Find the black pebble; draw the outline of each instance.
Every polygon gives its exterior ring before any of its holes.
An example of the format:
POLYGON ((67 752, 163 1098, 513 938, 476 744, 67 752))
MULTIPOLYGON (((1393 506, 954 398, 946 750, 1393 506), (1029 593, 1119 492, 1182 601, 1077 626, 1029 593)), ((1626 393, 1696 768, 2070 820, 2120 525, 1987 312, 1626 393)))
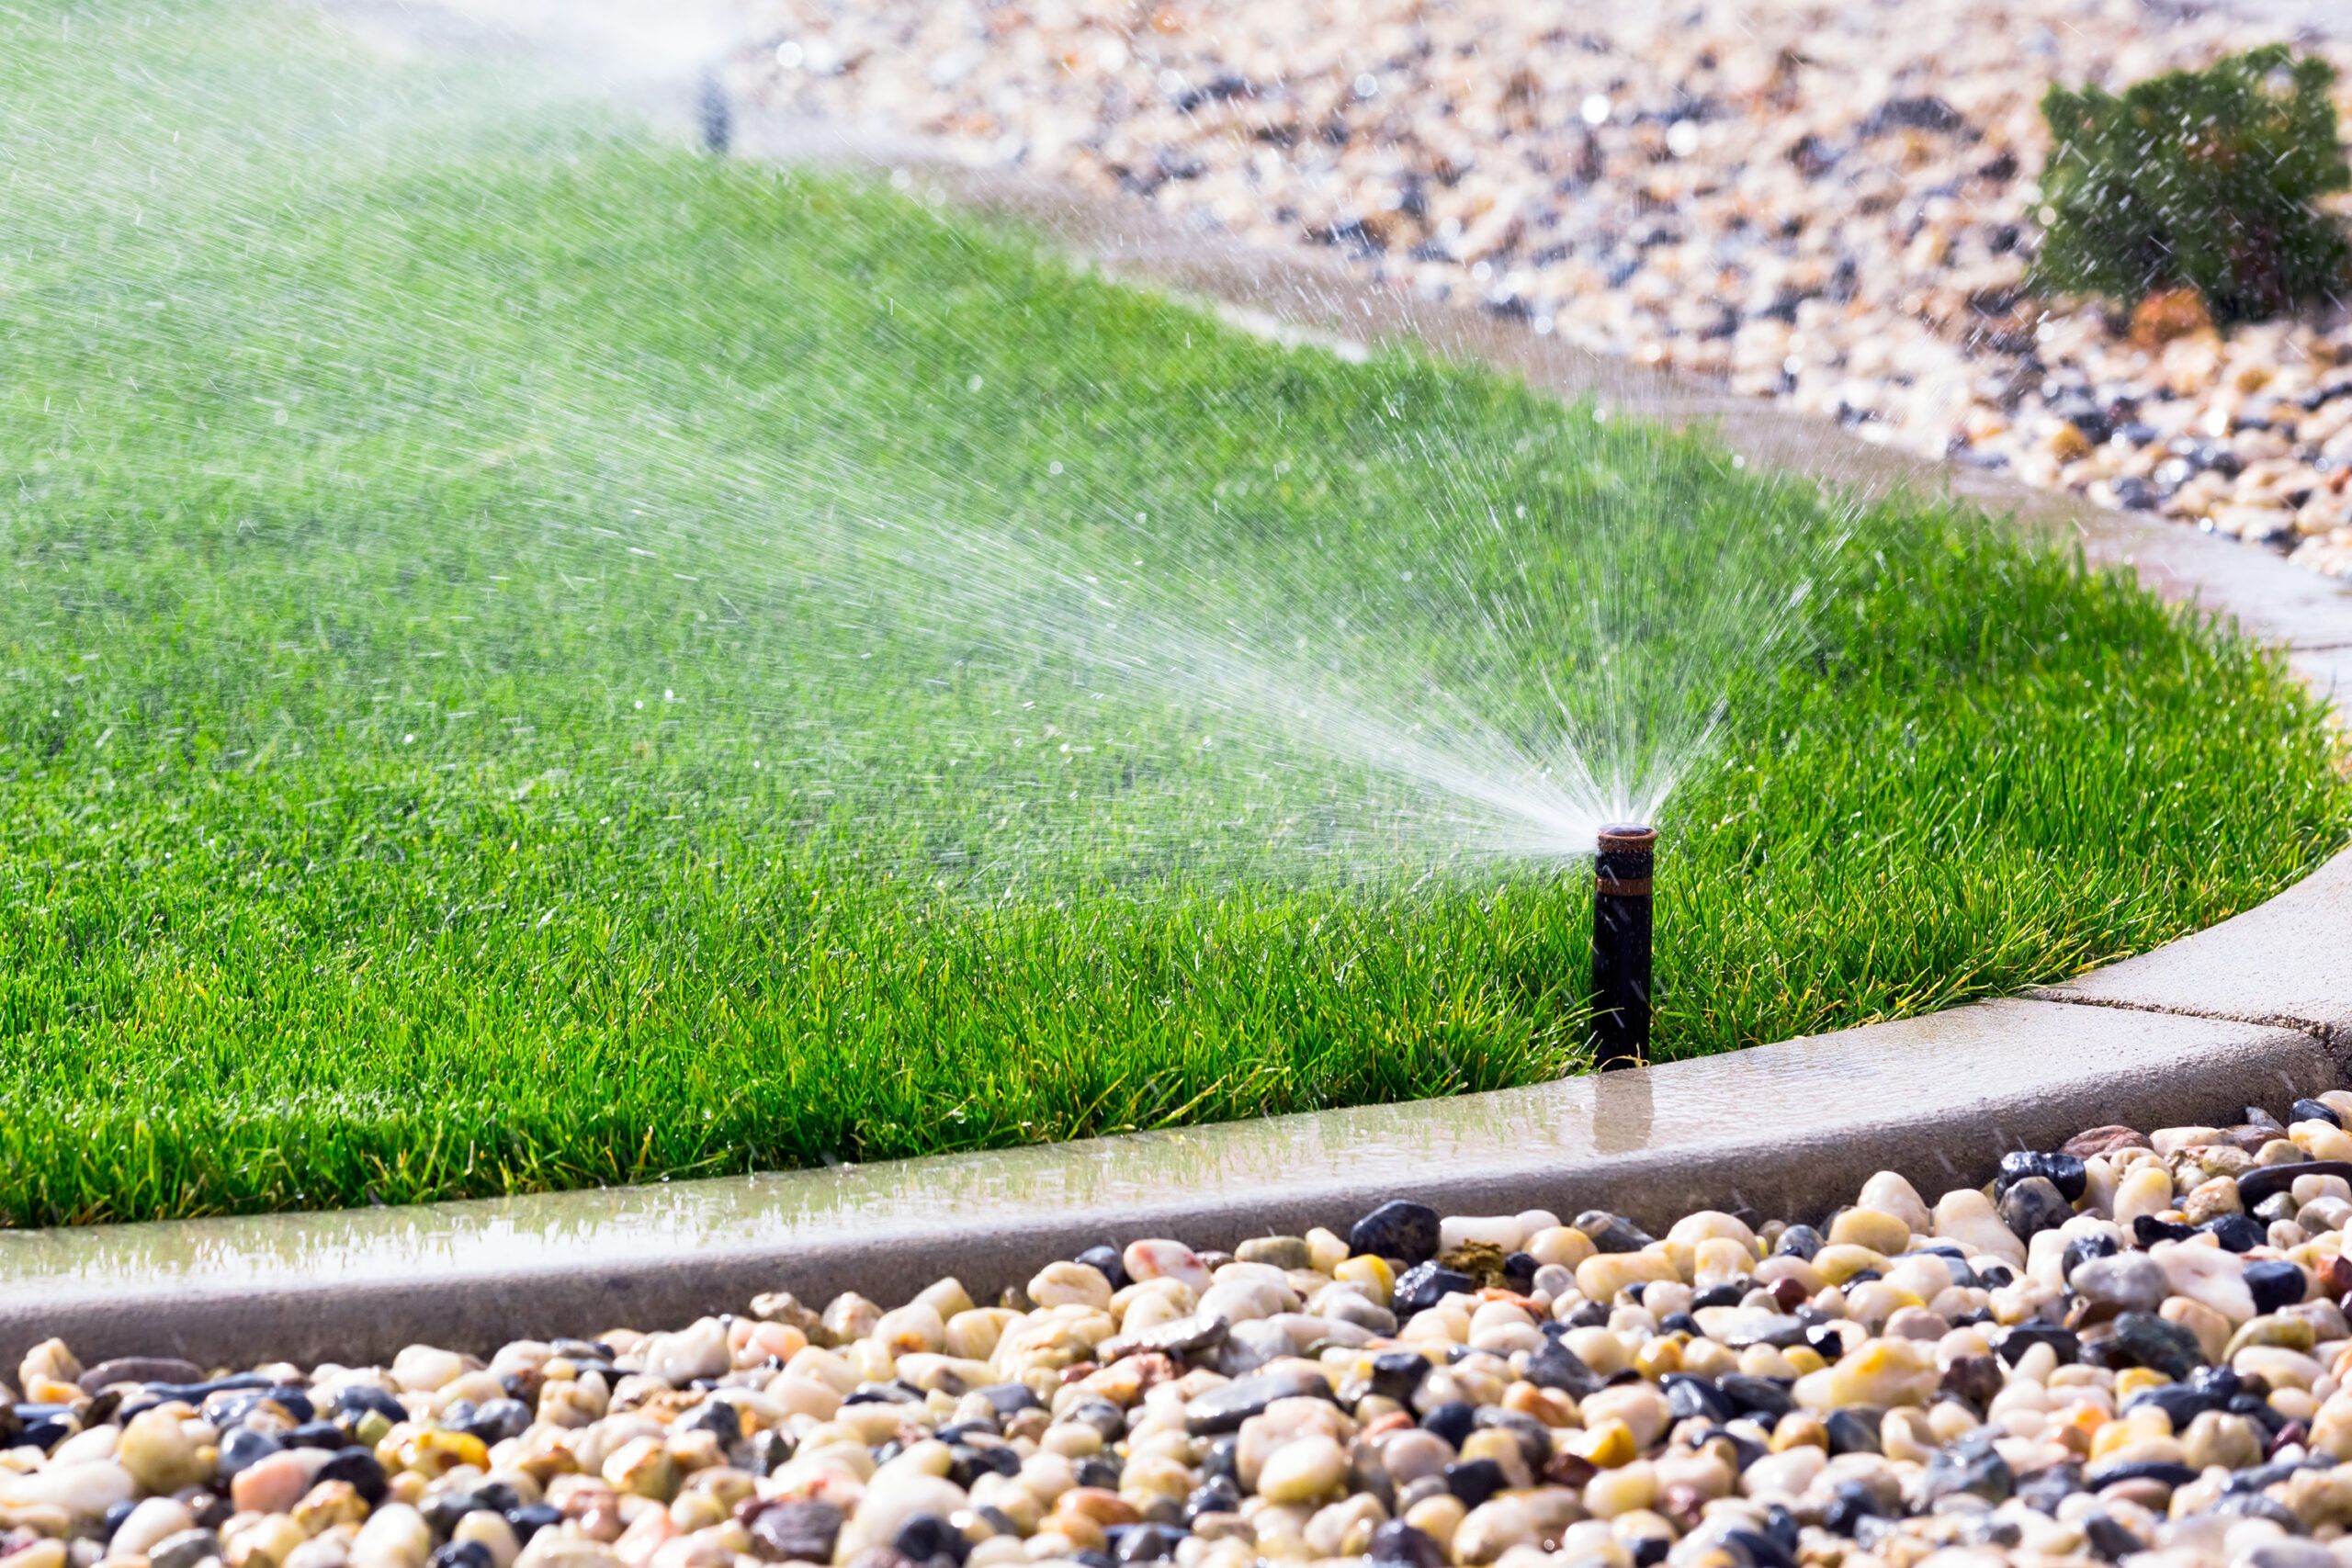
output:
POLYGON ((1721 1393, 1733 1406, 1736 1414, 1758 1416, 1774 1420, 1793 1409, 1793 1403, 1786 1388, 1774 1380, 1732 1372, 1721 1378, 1716 1384, 1721 1393))
POLYGON ((1767 1533, 1735 1527, 1725 1530, 1722 1538, 1725 1544, 1735 1546, 1743 1551, 1753 1568, 1797 1568, 1795 1558, 1767 1533))
POLYGON ((2003 1223, 2020 1238, 2028 1238, 2045 1230, 2055 1229, 2073 1217, 2073 1209, 2059 1189, 2048 1177, 2033 1174, 2014 1181, 2001 1195, 1996 1207, 2003 1223))
POLYGON ((2320 1121, 2339 1127, 2343 1125, 2341 1117, 2329 1107, 2312 1099, 2297 1099, 2290 1106, 2290 1122, 2320 1121))
POLYGON ((2018 1483, 2014 1495, 2016 1498, 2039 1512, 2054 1517, 2065 1498, 2082 1492, 2083 1484, 2079 1467, 2070 1462, 2062 1462, 2035 1472, 2018 1483))
POLYGON ((2244 1266, 2244 1277, 2259 1314, 2269 1314, 2302 1302, 2308 1289, 2308 1278, 2299 1265, 2282 1258, 2253 1261, 2244 1266))
POLYGON ((2235 1254, 2243 1254, 2267 1242, 2267 1228, 2243 1213, 2222 1215, 2196 1228, 2215 1236, 2223 1250, 2235 1254))
POLYGON ((280 1441, 288 1449, 313 1449, 338 1450, 345 1446, 348 1440, 342 1429, 331 1421, 316 1420, 300 1426, 281 1435, 280 1441))
POLYGON ((1457 1450, 1476 1427, 1476 1408, 1466 1402, 1455 1401, 1437 1405, 1422 1417, 1419 1426, 1442 1438, 1457 1450))
POLYGON ((1082 1461, 1074 1468, 1077 1485, 1116 1491, 1121 1478, 1121 1468, 1106 1456, 1095 1455, 1082 1461))
POLYGON ((1995 1341, 1996 1353, 2004 1364, 2014 1367, 2027 1350, 2036 1344, 2047 1344, 2052 1348, 2060 1364, 2070 1364, 2077 1359, 2080 1352, 2079 1337, 2075 1332, 2055 1325, 2041 1323, 2030 1323, 2012 1327, 2003 1332, 1995 1341))
POLYGON ((2145 1366, 2179 1382, 2205 1364, 2202 1349, 2193 1331, 2151 1314, 2132 1312, 2117 1318, 2117 1331, 2106 1348, 2122 1366, 2145 1366))
POLYGON ((1230 1476, 1216 1476, 1193 1490, 1185 1500, 1182 1516, 1187 1524, 1194 1522, 1203 1514, 1237 1512, 1241 1506, 1242 1498, 1237 1483, 1230 1476))
POLYGON ((1669 1413, 1678 1419, 1697 1418, 1718 1424, 1733 1419, 1736 1413, 1730 1402, 1707 1380, 1690 1373, 1670 1373, 1663 1380, 1669 1413))
POLYGON ((2048 1179, 2068 1203, 2081 1199, 2086 1188, 2086 1168, 2081 1157, 2055 1152, 2014 1151, 2001 1158, 1996 1190, 2004 1193, 2016 1183, 2036 1176, 2048 1179))
POLYGON ((2109 1464, 2090 1470, 2085 1476, 2086 1488, 2095 1491, 2122 1481, 2149 1480, 2169 1487, 2182 1486, 2196 1479, 2198 1472, 2187 1464, 2159 1461, 2132 1461, 2109 1464))
POLYGON ((72 1415, 60 1413, 27 1419, 21 1418, 21 1429, 14 1441, 48 1450, 82 1430, 72 1415))
MULTIPOLYGON (((512 1397, 489 1400, 477 1408, 470 1420, 457 1428, 489 1445, 521 1436, 530 1426, 535 1416, 531 1407, 512 1397)), ((741 1438, 740 1420, 726 1426, 707 1426, 709 1429, 718 1433, 723 1446, 741 1438)), ((724 1411, 732 1416, 732 1406, 715 1402, 694 1414, 700 1416, 706 1411, 724 1411)), ((689 1416, 690 1427, 695 1423, 689 1416)))
POLYGON ((790 1461, 797 1450, 797 1441, 789 1431, 771 1427, 755 1435, 749 1444, 751 1466, 756 1474, 771 1475, 790 1461))
POLYGON ((1389 1350, 1377 1353, 1372 1358, 1370 1382, 1371 1392, 1401 1404, 1407 1403, 1430 1369, 1430 1363, 1419 1353, 1408 1350, 1389 1350))
POLYGON ((1824 1423, 1831 1454, 1835 1456, 1850 1453, 1878 1454, 1882 1452, 1880 1427, 1884 1413, 1872 1407, 1858 1406, 1833 1411, 1824 1423))
POLYGON ((1035 1393, 1024 1385, 1017 1382, 985 1386, 978 1391, 1000 1416, 1008 1416, 1028 1409, 1043 1408, 1042 1403, 1035 1393))
POLYGON ((1601 1375, 1584 1364, 1583 1358, 1558 1340, 1545 1340, 1540 1349, 1526 1357, 1526 1380, 1546 1389, 1556 1389, 1573 1399, 1583 1399, 1584 1394, 1596 1394, 1601 1388, 1601 1375))
POLYGON ((2127 1529, 2104 1512, 2093 1512, 2080 1521, 2086 1544, 2094 1554, 2107 1562, 2115 1562, 2143 1550, 2143 1544, 2127 1529))
POLYGON ((1448 1490, 1468 1507, 1476 1507, 1506 1488, 1509 1477, 1497 1461, 1483 1459, 1460 1461, 1445 1466, 1442 1472, 1448 1490))
POLYGON ((1829 1506, 1824 1511, 1822 1520, 1824 1528, 1839 1534, 1851 1536, 1861 1519, 1880 1516, 1884 1512, 1868 1488, 1849 1481, 1835 1488, 1829 1506))
POLYGON ((489 1505, 470 1492, 441 1492, 426 1498, 418 1507, 425 1521, 438 1538, 447 1539, 466 1514, 488 1510, 489 1505))
POLYGON ((936 1515, 918 1514, 906 1520, 893 1538, 892 1547, 899 1554, 920 1565, 944 1558, 952 1563, 961 1563, 969 1551, 969 1543, 947 1520, 936 1515))
POLYGON ((1791 1225, 1781 1236, 1775 1247, 1776 1255, 1788 1256, 1808 1260, 1815 1258, 1826 1243, 1821 1233, 1811 1225, 1791 1225))
POLYGON ((379 1415, 395 1423, 405 1422, 410 1418, 406 1408, 390 1393, 378 1389, 354 1385, 342 1390, 334 1402, 334 1412, 340 1416, 356 1417, 369 1411, 379 1415))
POLYGON ((313 1482, 342 1481, 351 1484, 362 1499, 372 1506, 382 1499, 387 1490, 387 1477, 382 1466, 368 1448, 355 1446, 343 1449, 332 1455, 313 1476, 313 1482))
POLYGON ((1376 1528, 1372 1537, 1369 1553, 1371 1562, 1401 1565, 1405 1568, 1447 1568, 1448 1556, 1431 1536, 1400 1520, 1390 1520, 1376 1528))
POLYGON ((515 1509, 505 1509, 505 1522, 515 1530, 515 1540, 522 1542, 564 1521, 564 1512, 550 1502, 526 1502, 515 1509))
POLYGON ((479 1541, 452 1541, 442 1544, 434 1551, 428 1561, 428 1568, 494 1568, 494 1560, 487 1547, 479 1541))
POLYGON ((1093 1268, 1105 1276, 1114 1291, 1125 1288, 1131 1281, 1124 1268, 1122 1252, 1107 1244, 1089 1247, 1078 1254, 1073 1261, 1093 1268))
POLYGON ((2113 1236, 2101 1233, 2077 1237, 2068 1243, 2062 1256, 2062 1278, 2071 1279, 2075 1269, 2087 1260, 2117 1255, 2120 1249, 2119 1243, 2113 1236))
POLYGON ((1574 1228, 1584 1232, 1600 1252, 1611 1254, 1637 1252, 1652 1245, 1655 1239, 1623 1216, 1605 1211, 1594 1210, 1582 1213, 1573 1221, 1574 1228))
POLYGON ((232 1477, 253 1464, 279 1451, 282 1446, 276 1438, 251 1428, 238 1427, 230 1431, 220 1442, 216 1473, 224 1478, 232 1477))
POLYGON ((1471 1276, 1442 1267, 1434 1262, 1422 1262, 1409 1269, 1396 1278, 1392 1292, 1392 1309, 1399 1320, 1434 1306, 1448 1294, 1476 1292, 1478 1284, 1471 1276))
POLYGON ((1128 1563, 1168 1561, 1173 1558, 1183 1538, 1182 1533, 1165 1525, 1154 1523, 1144 1523, 1125 1529, 1116 1539, 1115 1556, 1120 1562, 1128 1563))
POLYGON ((1351 1229, 1348 1244, 1352 1254, 1400 1258, 1409 1264, 1424 1262, 1436 1255, 1440 1239, 1440 1215, 1428 1205, 1405 1200, 1391 1200, 1362 1217, 1351 1229))

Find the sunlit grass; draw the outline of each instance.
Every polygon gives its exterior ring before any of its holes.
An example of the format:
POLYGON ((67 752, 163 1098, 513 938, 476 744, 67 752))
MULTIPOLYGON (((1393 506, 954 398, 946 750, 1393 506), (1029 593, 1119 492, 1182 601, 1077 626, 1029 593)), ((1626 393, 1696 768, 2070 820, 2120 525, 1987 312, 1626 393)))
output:
POLYGON ((1178 693, 1097 706, 1073 672, 965 614, 934 578, 855 570, 865 513, 1010 518, 1079 558, 1136 547, 1227 578, 1263 611, 1274 567, 1286 592, 1393 615, 1353 635, 1378 669, 1449 668, 1460 636, 1396 586, 1411 560, 1572 583, 1606 522, 1666 529, 1654 567, 1795 570, 1814 537, 1855 530, 1787 658, 1725 671, 1722 741, 1669 807, 1660 910, 1661 1054, 1705 1053, 2009 991, 2163 942, 2267 897, 2344 841, 2352 807, 2316 714, 2273 660, 1969 514, 1911 502, 1847 511, 1735 471, 1713 447, 1591 419, 1467 370, 1283 353, 1168 304, 1074 276, 1023 243, 884 192, 475 118, 288 24, 263 34, 190 6, 166 26, 102 4, 72 28, 0 6, 0 1218, 22 1224, 447 1197, 922 1153, 1521 1084, 1577 1067, 1589 881, 1578 867, 1317 866, 1268 819, 1353 798, 1358 780, 1187 747, 1210 720, 1178 693), (1532 509, 1505 550, 1472 527, 1486 495, 1532 509), (1390 408, 1470 468, 1403 457, 1390 408))

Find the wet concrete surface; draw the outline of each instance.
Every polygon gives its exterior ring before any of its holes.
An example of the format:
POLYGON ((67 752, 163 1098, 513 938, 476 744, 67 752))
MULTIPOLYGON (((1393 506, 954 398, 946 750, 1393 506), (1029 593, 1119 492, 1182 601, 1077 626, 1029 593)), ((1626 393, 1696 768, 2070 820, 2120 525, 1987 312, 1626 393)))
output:
POLYGON ((2137 959, 2125 961, 2035 995, 2048 998, 2221 1017, 2303 1029, 2326 1042, 2347 1065, 2352 1065, 2352 854, 2347 852, 2261 907, 2137 959))
POLYGON ((676 1323, 781 1286, 820 1302, 846 1288, 893 1302, 947 1272, 990 1292, 1094 1242, 1167 1234, 1208 1246, 1325 1223, 1342 1227, 1382 1199, 1411 1194, 1455 1213, 1612 1208, 1655 1226, 1700 1206, 1818 1218, 1879 1168, 1900 1169, 1928 1193, 1984 1180, 2005 1148, 2051 1145, 2085 1126, 2120 1120, 2153 1126, 2223 1118, 2251 1099, 2275 1104, 2343 1081, 2326 1050, 2306 1032, 2143 1011, 2019 999, 1635 1071, 1414 1104, 1370 1107, 957 1156, 476 1202, 0 1235, 0 1363, 60 1331, 85 1359, 137 1351, 218 1362, 263 1353, 292 1359, 384 1359, 413 1340, 479 1350, 514 1337, 676 1323))

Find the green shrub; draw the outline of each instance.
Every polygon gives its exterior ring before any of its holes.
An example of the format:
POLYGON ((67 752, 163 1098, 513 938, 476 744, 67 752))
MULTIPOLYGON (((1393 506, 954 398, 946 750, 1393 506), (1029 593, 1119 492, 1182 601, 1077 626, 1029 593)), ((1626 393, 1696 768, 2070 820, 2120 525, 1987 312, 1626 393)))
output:
POLYGON ((2324 194, 2352 186, 2330 94, 2335 69, 2319 58, 2294 59, 2283 44, 2227 58, 2202 71, 2172 73, 2135 85, 2119 97, 2093 85, 2075 93, 2053 85, 2041 105, 2054 141, 2042 183, 2052 214, 2033 282, 2044 289, 2101 293, 2134 303, 2153 290, 2187 286, 2199 290, 2218 320, 2260 319, 2326 296, 2345 281, 2348 249, 2342 231, 2314 202, 2324 194))

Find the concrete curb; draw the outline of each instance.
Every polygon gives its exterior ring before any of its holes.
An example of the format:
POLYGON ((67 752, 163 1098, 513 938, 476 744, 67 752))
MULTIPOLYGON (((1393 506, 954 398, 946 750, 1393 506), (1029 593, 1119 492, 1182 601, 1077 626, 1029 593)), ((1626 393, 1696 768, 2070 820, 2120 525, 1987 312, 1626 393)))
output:
MULTIPOLYGON (((1899 1170, 1930 1193, 1982 1181, 2004 1148, 2049 1145, 2086 1125, 2121 1121, 2145 1127, 2233 1119, 2239 1109, 2352 1082, 2352 851, 2276 900, 2183 942, 2040 994, 1645 1070, 1476 1096, 892 1164, 413 1208, 0 1234, 0 1366, 57 1333, 86 1359, 150 1351, 205 1361, 384 1359, 413 1340, 481 1350, 509 1337, 679 1322, 781 1286, 817 1300, 850 1287, 888 1301, 952 1271, 979 1292, 1023 1280, 1042 1262, 1095 1242, 1170 1233, 1204 1246, 1315 1224, 1342 1224, 1386 1196, 1413 1195, 1456 1213, 1611 1208, 1655 1224, 1698 1206, 1816 1218, 1881 1168, 1899 1170)), ((2352 690, 2352 592, 2244 547, 1872 447, 1787 412, 1570 351, 1513 327, 1373 293, 1335 265, 1218 249, 1136 214, 1077 205, 1019 178, 925 164, 956 200, 1036 223, 1092 264, 1223 303, 1260 330, 1416 341, 1519 372, 1534 385, 1670 422, 1710 421, 1750 459, 1849 482, 1950 492, 2075 534, 2092 560, 2131 565, 2157 591, 2232 615, 2250 635, 2285 646, 2316 691, 2352 690)), ((901 159, 901 153, 809 145, 804 126, 751 125, 738 145, 774 155, 901 159)))
POLYGON ((1610 1207, 1657 1225, 1698 1206, 1817 1217, 1881 1168, 1900 1170, 1930 1193, 1983 1180, 2004 1148, 2050 1145, 2085 1126, 2120 1120, 2148 1126, 2231 1119, 2248 1100, 2275 1105, 2346 1081, 2325 1044, 2304 1030, 2116 1007, 2013 999, 1654 1068, 1403 1106, 1379 1106, 982 1154, 743 1178, 433 1206, 0 1235, 0 1365, 48 1334, 63 1334, 85 1359, 138 1352, 177 1354, 208 1364, 256 1357, 379 1360, 418 1340, 481 1351, 508 1337, 681 1322, 780 1286, 818 1301, 848 1288, 891 1302, 949 1272, 979 1292, 1023 1281, 1043 1262, 1100 1241, 1171 1234, 1205 1247, 1321 1223, 1341 1227, 1385 1197, 1410 1194, 1458 1213, 1610 1207))

